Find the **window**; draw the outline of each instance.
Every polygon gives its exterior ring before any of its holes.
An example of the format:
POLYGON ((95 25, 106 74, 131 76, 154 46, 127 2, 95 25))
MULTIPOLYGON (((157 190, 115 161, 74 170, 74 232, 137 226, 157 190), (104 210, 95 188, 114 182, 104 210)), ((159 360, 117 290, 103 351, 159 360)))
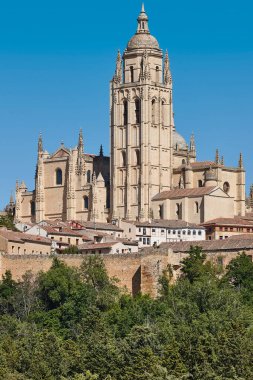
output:
POLYGON ((59 167, 57 170, 56 168, 56 185, 62 185, 62 171, 59 167))
POLYGON ((61 236, 60 238, 60 242, 62 242, 63 238, 61 236))
POLYGON ((126 165, 126 152, 124 151, 122 151, 122 167, 125 167, 126 165))
POLYGON ((89 169, 87 172, 87 183, 91 183, 91 172, 89 169))
POLYGON ((142 242, 142 238, 140 236, 139 241, 142 242))
POLYGON ((188 233, 186 234, 191 235, 191 230, 188 230, 188 233))
POLYGON ((31 215, 34 216, 35 214, 35 202, 33 201, 32 200, 30 205, 31 207, 31 215))
POLYGON ((165 102, 163 99, 162 104, 162 125, 165 125, 165 102))
POLYGON ((133 83, 134 81, 134 70, 133 66, 130 66, 130 82, 133 83))
POLYGON ((196 230, 193 230, 193 235, 196 235, 196 230))
POLYGON ((176 214, 178 219, 181 219, 181 206, 178 202, 176 205, 176 214))
POLYGON ((147 238, 147 245, 150 245, 150 238, 147 238))
POLYGON ((26 249, 24 249, 24 254, 26 254, 26 249))
POLYGON ((68 244, 70 244, 71 243, 71 239, 69 237, 68 239, 68 244))
POLYGON ((141 232, 141 228, 139 228, 139 232, 141 232))
POLYGON ((137 99, 135 101, 135 110, 136 120, 136 124, 140 124, 141 120, 140 104, 140 100, 138 99, 137 99))
POLYGON ((199 229, 198 234, 199 235, 203 234, 202 233, 199 229))
POLYGON ((174 229, 173 232, 174 236, 176 233, 176 231, 174 229))
POLYGON ((139 166, 140 164, 140 153, 139 149, 137 149, 135 150, 136 158, 136 165, 139 166))
POLYGON ((126 99, 123 104, 123 123, 125 127, 128 123, 128 104, 126 99))
POLYGON ((12 253, 14 253, 14 246, 12 246, 12 253))
POLYGON ((183 235, 186 235, 186 231, 184 229, 183 231, 183 235))
POLYGON ((154 229, 152 229, 152 233, 155 233, 157 231, 154 229))
POLYGON ((171 232, 170 228, 169 230, 168 228, 167 233, 170 234, 171 232))
POLYGON ((230 231, 233 232, 233 227, 230 227, 230 231))
POLYGON ((89 209, 89 200, 88 196, 84 196, 84 209, 89 209))
POLYGON ((143 238, 143 244, 146 245, 146 238, 143 238))
POLYGON ((146 232, 146 228, 143 228, 143 235, 144 235, 148 234, 146 232))
POLYGON ((129 233, 131 233, 131 228, 129 228, 129 233))
POLYGON ((181 235, 181 230, 178 230, 178 235, 181 235))
POLYGON ((18 255, 20 252, 20 247, 18 247, 18 255))
POLYGON ((223 187, 223 189, 225 193, 229 193, 230 188, 230 184, 228 182, 224 182, 223 187))
POLYGON ((159 82, 159 78, 160 80, 159 75, 159 66, 156 66, 156 82, 159 82))
POLYGON ((156 102, 154 98, 152 101, 152 123, 155 124, 156 124, 156 102))
POLYGON ((199 203, 197 202, 195 202, 195 214, 198 214, 199 212, 199 203))
POLYGON ((163 205, 159 205, 159 215, 160 219, 163 219, 164 217, 164 206, 163 205))
POLYGON ((79 243, 79 239, 76 239, 76 245, 80 244, 79 243))
POLYGON ((202 180, 198 180, 198 187, 203 187, 203 183, 202 180))

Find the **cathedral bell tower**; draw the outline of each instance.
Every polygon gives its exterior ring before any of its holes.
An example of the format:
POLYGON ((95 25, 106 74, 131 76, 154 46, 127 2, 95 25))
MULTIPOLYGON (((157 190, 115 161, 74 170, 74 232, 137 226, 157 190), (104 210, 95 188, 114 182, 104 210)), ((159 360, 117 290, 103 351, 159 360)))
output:
POLYGON ((172 99, 172 81, 168 53, 164 55, 156 39, 149 32, 148 18, 143 5, 135 34, 129 41, 123 56, 118 51, 115 74, 111 83, 111 101, 110 105, 111 117, 111 219, 117 219, 148 220, 151 216, 151 198, 159 192, 171 189, 172 177, 172 134, 174 125, 172 99))

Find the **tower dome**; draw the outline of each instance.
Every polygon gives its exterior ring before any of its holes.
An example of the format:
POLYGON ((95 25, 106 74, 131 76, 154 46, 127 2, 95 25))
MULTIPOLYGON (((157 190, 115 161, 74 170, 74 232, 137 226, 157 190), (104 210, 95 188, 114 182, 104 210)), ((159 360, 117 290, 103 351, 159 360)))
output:
POLYGON ((137 20, 138 21, 138 25, 136 34, 132 37, 128 43, 127 48, 128 52, 129 50, 140 49, 155 49, 160 50, 159 44, 156 38, 150 34, 149 30, 148 21, 148 17, 146 13, 144 8, 144 4, 143 3, 142 8, 137 20))
POLYGON ((188 149, 187 144, 184 138, 174 129, 173 134, 173 148, 176 150, 184 150, 188 149))

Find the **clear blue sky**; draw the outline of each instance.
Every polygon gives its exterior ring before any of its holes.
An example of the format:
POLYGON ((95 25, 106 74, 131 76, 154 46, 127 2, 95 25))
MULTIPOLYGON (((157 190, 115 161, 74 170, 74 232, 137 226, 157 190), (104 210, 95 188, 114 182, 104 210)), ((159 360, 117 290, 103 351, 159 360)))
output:
MULTIPOLYGON (((34 188, 37 141, 38 135, 42 131, 45 148, 50 152, 56 150, 62 140, 69 147, 76 145, 79 129, 83 126, 86 152, 95 153, 99 152, 99 145, 103 142, 105 154, 109 154, 109 81, 114 73, 117 48, 123 50, 136 29, 136 21, 141 5, 140 0, 81 1, 35 0, 4 0, 0 6, 0 151, 0 208, 8 202, 10 192, 15 189, 15 181, 24 179, 30 189, 34 188)), ((145 7, 150 19, 150 28, 164 50, 168 47, 174 84, 174 111, 177 130, 188 140, 192 131, 196 134, 198 160, 214 159, 216 147, 223 154, 227 165, 237 165, 240 150, 242 151, 247 172, 247 187, 253 180, 252 164, 253 92, 253 0, 215 0, 211 1, 195 0, 146 0, 145 7)))

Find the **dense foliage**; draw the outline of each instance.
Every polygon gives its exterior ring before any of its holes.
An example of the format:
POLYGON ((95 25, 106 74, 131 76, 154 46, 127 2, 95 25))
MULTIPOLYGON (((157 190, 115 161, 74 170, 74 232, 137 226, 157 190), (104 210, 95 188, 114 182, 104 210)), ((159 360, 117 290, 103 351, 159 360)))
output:
POLYGON ((14 222, 13 218, 14 219, 12 215, 1 215, 0 218, 0 227, 5 227, 10 230, 14 231, 18 231, 17 230, 15 226, 14 222))
POLYGON ((250 258, 243 254, 231 262, 223 276, 217 274, 216 269, 205 262, 205 257, 199 248, 192 248, 187 258, 182 261, 183 269, 181 278, 173 286, 170 282, 172 273, 169 269, 160 279, 160 295, 156 300, 142 294, 133 299, 117 286, 117 280, 109 278, 101 259, 95 256, 87 258, 79 270, 68 267, 56 258, 50 270, 35 277, 29 272, 18 282, 13 280, 10 272, 6 272, 0 284, 0 378, 7 380, 179 380, 185 379, 204 380, 234 380, 253 379, 253 265, 250 258))

